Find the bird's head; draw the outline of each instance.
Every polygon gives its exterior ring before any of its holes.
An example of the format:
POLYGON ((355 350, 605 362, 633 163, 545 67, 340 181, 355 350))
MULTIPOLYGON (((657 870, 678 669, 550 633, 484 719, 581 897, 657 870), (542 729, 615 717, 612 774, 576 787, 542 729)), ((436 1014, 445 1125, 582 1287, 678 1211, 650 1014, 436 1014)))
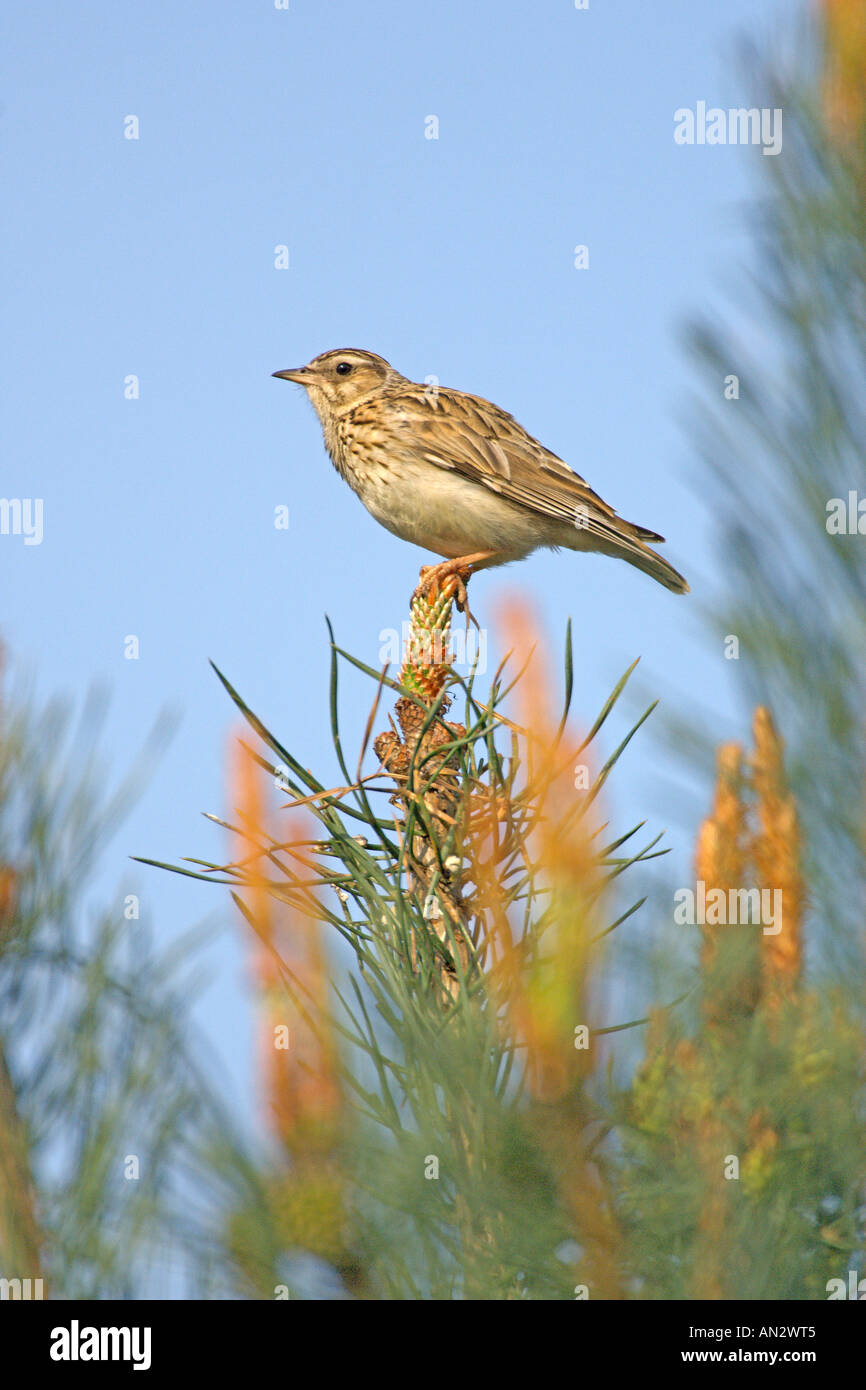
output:
POLYGON ((300 383, 307 391, 311 401, 319 414, 340 413, 375 393, 391 381, 400 380, 400 375, 381 357, 374 353, 357 349, 338 349, 320 354, 304 367, 273 372, 274 377, 300 383))

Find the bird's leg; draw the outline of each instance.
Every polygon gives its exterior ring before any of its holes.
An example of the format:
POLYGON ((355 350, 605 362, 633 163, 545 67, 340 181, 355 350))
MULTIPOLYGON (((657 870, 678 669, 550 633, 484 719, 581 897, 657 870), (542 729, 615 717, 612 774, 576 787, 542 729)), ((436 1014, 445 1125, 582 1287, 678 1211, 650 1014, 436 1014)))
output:
POLYGON ((447 560, 433 566, 422 566, 420 573, 420 581, 413 595, 413 600, 421 596, 429 589, 443 587, 445 581, 452 578, 455 582, 455 593, 458 610, 467 614, 467 626, 470 620, 479 626, 469 608, 466 586, 472 574, 496 557, 497 551, 483 551, 470 555, 447 560))

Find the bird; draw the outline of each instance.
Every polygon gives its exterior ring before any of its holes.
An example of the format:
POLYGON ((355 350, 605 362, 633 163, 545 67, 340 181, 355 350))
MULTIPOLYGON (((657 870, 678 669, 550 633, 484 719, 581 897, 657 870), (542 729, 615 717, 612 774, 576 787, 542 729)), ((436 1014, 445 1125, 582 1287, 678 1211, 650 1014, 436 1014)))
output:
POLYGON ((541 547, 598 552, 627 561, 673 592, 683 594, 690 590, 685 578, 647 543, 663 543, 661 534, 622 519, 570 466, 528 433, 509 413, 478 395, 408 379, 376 353, 361 349, 336 349, 321 353, 303 367, 275 371, 272 376, 302 385, 319 419, 326 450, 337 470, 379 524, 402 539, 444 558, 439 564, 423 567, 417 594, 456 576, 459 597, 465 601, 465 584, 474 572, 522 559, 541 547))

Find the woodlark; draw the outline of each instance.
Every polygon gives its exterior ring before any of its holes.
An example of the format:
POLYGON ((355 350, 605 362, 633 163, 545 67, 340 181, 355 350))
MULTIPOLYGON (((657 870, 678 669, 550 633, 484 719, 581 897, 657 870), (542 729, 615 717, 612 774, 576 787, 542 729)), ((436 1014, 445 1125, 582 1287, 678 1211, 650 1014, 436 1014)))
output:
POLYGON ((274 376, 301 384, 306 390, 322 426, 325 446, 338 471, 381 525, 398 536, 446 558, 443 563, 422 571, 421 589, 454 575, 462 587, 474 571, 523 558, 539 547, 597 551, 628 561, 677 594, 689 591, 687 581, 645 542, 663 542, 663 536, 622 519, 563 461, 526 432, 512 416, 483 398, 455 390, 413 383, 376 354, 364 350, 342 349, 325 352, 303 367, 275 372, 274 376))

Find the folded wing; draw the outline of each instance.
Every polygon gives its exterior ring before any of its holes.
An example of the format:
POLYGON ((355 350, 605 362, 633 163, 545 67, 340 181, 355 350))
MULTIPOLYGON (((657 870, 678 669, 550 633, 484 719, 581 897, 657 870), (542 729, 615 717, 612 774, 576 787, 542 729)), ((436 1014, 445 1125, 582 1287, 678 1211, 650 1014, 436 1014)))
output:
POLYGON ((418 457, 440 468, 452 470, 531 511, 589 531, 601 540, 627 546, 631 540, 661 542, 663 536, 622 519, 575 471, 531 436, 510 415, 478 397, 466 393, 440 388, 421 395, 414 391, 394 395, 392 425, 418 457))

